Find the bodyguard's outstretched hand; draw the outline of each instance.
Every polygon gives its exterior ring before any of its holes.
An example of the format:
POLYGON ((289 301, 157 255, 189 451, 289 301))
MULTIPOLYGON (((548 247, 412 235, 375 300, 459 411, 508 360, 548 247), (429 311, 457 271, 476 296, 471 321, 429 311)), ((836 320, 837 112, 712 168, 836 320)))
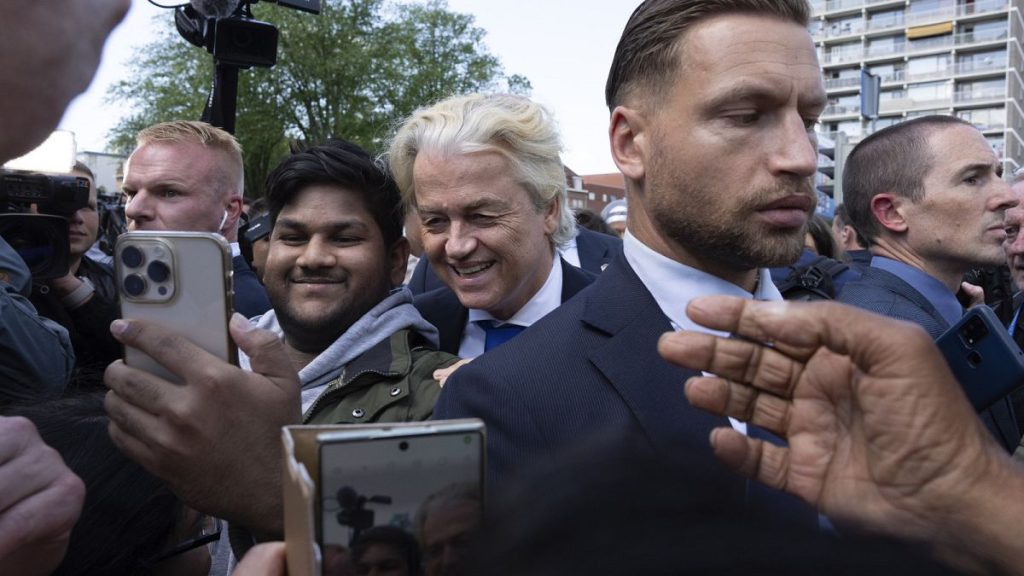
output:
POLYGON ((111 327, 115 337, 125 345, 141 349, 180 378, 183 384, 172 383, 118 361, 107 368, 105 380, 110 390, 104 403, 111 419, 110 435, 121 450, 149 471, 167 482, 174 492, 193 508, 269 535, 280 535, 282 523, 280 427, 300 422, 298 377, 279 339, 270 332, 255 328, 237 313, 230 322, 230 336, 251 359, 252 373, 231 365, 207 353, 184 337, 144 321, 117 320, 111 327))
POLYGON ((694 406, 754 423, 787 439, 788 447, 777 447, 726 428, 715 429, 710 440, 716 454, 727 465, 766 484, 798 495, 834 519, 848 521, 893 535, 931 540, 941 549, 976 555, 977 562, 996 561, 1013 570, 1024 569, 1021 548, 1005 538, 1014 534, 1024 498, 1024 475, 989 437, 930 338, 920 328, 834 303, 759 302, 728 297, 714 297, 692 300, 686 312, 698 324, 737 335, 728 339, 695 332, 680 332, 663 335, 658 352, 672 363, 718 376, 690 378, 684 392, 694 406))

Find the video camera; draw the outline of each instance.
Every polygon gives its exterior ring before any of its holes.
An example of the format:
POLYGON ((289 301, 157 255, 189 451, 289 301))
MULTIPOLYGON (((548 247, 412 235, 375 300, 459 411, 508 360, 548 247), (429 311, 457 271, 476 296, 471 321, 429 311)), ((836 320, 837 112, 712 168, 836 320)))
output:
POLYGON ((69 268, 69 249, 68 218, 88 204, 90 185, 88 179, 67 175, 74 167, 74 140, 72 134, 57 132, 41 146, 29 154, 4 165, 0 173, 0 236, 14 248, 28 266, 34 281, 44 281, 66 276, 69 268))
MULTIPOLYGON (((239 70, 255 66, 269 68, 277 62, 278 29, 272 24, 255 20, 252 15, 251 6, 259 0, 190 0, 189 4, 175 7, 175 23, 179 34, 195 46, 206 48, 214 57, 214 75, 213 86, 201 119, 234 134, 239 70)), ((315 14, 320 12, 320 0, 266 0, 288 7, 315 14)))
MULTIPOLYGON (((217 62, 242 68, 254 67, 272 67, 276 63, 278 31, 274 25, 253 19, 250 6, 259 0, 192 0, 189 4, 176 8, 175 23, 180 34, 193 45, 206 48, 217 62)), ((320 13, 320 0, 266 0, 280 5, 315 14, 320 13)))

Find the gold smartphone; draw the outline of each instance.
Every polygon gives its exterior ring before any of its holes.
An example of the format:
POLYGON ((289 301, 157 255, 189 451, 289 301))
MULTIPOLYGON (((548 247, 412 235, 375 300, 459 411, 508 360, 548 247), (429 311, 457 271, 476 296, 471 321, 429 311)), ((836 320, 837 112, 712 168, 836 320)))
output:
MULTIPOLYGON (((227 329, 232 311, 232 269, 230 248, 225 239, 218 234, 198 232, 161 232, 139 231, 122 234, 116 242, 114 260, 123 318, 147 320, 182 335, 211 354, 234 365, 238 364, 237 351, 227 329)), ((174 382, 180 381, 175 375, 142 351, 125 346, 125 363, 174 382)))

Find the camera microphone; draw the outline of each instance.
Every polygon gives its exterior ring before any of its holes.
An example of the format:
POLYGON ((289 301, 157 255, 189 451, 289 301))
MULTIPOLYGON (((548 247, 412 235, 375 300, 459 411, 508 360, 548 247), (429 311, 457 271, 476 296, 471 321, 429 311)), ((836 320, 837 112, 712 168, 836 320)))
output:
POLYGON ((199 13, 206 18, 221 19, 229 17, 234 14, 240 3, 240 0, 190 0, 190 5, 199 13))

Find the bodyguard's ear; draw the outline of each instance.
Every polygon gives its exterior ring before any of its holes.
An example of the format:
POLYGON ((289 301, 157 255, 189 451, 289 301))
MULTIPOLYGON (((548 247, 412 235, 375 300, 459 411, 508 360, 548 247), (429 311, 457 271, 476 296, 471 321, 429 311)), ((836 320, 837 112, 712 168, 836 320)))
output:
POLYGON ((635 181, 642 181, 645 174, 645 161, 647 157, 646 129, 646 122, 641 112, 637 109, 619 106, 612 111, 609 129, 609 135, 612 157, 617 166, 626 178, 635 181))
POLYGON ((907 231, 908 225, 905 213, 905 205, 908 201, 907 198, 889 193, 882 193, 874 196, 871 200, 870 205, 871 211, 875 219, 883 229, 899 234, 907 231))

